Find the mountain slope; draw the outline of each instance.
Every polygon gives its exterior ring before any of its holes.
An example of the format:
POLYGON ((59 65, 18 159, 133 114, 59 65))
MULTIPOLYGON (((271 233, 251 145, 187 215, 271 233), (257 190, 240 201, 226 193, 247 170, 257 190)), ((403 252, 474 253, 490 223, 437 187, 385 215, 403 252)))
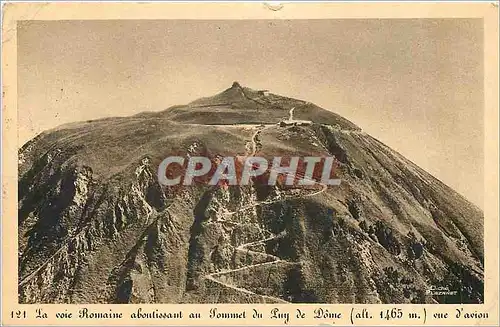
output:
POLYGON ((43 133, 23 146, 19 154, 19 299, 21 303, 171 303, 236 302, 419 303, 477 303, 483 300, 483 213, 460 195, 344 118, 307 102, 234 85, 217 95, 155 113, 142 113, 128 118, 111 118, 66 125, 43 133), (340 162, 338 174, 342 181, 340 186, 323 187, 319 185, 300 190, 264 185, 256 178, 249 186, 211 187, 199 184, 183 188, 161 187, 157 181, 157 167, 165 157, 173 154, 215 156, 256 155, 265 157, 282 156, 334 155, 340 162), (444 286, 456 294, 446 296, 429 294, 428 289, 444 286), (307 123, 294 124, 295 119, 307 123))

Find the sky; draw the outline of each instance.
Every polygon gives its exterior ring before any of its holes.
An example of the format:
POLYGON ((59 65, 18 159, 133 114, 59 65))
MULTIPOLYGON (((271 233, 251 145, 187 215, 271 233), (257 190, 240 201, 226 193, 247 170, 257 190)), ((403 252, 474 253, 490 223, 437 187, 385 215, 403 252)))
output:
POLYGON ((426 170, 482 208, 484 179, 483 132, 484 101, 483 22, 479 19, 327 19, 321 20, 210 20, 30 21, 18 23, 18 94, 19 146, 44 130, 66 123, 112 116, 128 116, 144 111, 159 111, 178 104, 185 104, 201 97, 213 95, 231 86, 233 80, 253 89, 267 89, 274 93, 309 101, 340 114, 426 170))

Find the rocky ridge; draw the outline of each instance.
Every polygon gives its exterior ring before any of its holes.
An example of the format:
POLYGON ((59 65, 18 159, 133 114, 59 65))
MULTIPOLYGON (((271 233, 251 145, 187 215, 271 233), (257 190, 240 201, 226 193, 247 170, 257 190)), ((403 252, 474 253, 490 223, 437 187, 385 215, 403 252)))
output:
POLYGON ((19 153, 19 299, 21 303, 204 303, 239 302, 408 303, 479 303, 483 301, 484 275, 483 213, 459 194, 346 119, 308 102, 250 89, 236 84, 219 94, 159 112, 69 124, 41 134, 23 146, 19 153), (257 180, 247 186, 213 187, 198 185, 180 190, 159 186, 156 175, 159 162, 172 153, 215 156, 234 155, 288 156, 333 155, 340 161, 341 186, 324 188, 320 185, 300 190, 264 185, 257 180), (434 296, 427 291, 434 286, 448 287, 456 295, 434 296))

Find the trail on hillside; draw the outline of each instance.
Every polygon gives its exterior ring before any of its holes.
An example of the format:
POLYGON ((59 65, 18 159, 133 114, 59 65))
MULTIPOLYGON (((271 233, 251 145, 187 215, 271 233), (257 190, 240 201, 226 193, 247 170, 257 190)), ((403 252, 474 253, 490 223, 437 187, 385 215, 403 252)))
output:
MULTIPOLYGON (((266 262, 246 265, 238 268, 226 270, 205 275, 204 278, 212 281, 222 286, 242 293, 260 297, 265 302, 290 303, 280 298, 262 294, 258 294, 246 288, 239 287, 224 280, 223 277, 232 273, 264 266, 270 266, 284 264, 297 265, 297 263, 283 260, 277 256, 263 252, 259 252, 248 249, 250 247, 261 244, 264 245, 268 242, 287 235, 285 230, 278 234, 265 238, 242 244, 234 249, 235 252, 241 252, 246 254, 267 255, 270 260, 266 262)), ((227 212, 222 214, 225 218, 216 220, 212 223, 217 223, 235 226, 242 224, 227 219, 238 213, 252 209, 257 206, 281 202, 296 198, 312 197, 321 194, 327 190, 327 185, 316 181, 312 180, 315 184, 322 186, 320 190, 304 195, 302 194, 294 196, 286 196, 282 198, 270 200, 260 201, 242 207, 235 211, 227 212)), ((258 138, 263 131, 273 128, 278 128, 278 125, 264 125, 256 130, 251 139, 251 152, 249 156, 255 156, 257 153, 258 138)), ((295 107, 289 110, 289 122, 294 123, 293 114, 295 107)), ((295 178, 297 176, 291 175, 295 178)))

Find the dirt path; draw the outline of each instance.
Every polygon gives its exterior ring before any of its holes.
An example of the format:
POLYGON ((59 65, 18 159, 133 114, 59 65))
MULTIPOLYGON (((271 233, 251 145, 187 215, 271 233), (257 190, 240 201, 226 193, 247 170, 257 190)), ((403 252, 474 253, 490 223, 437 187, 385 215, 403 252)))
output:
POLYGON ((294 107, 290 109, 289 112, 289 121, 293 122, 294 121, 293 117, 293 113, 295 109, 295 107, 294 107))
MULTIPOLYGON (((239 268, 226 270, 205 275, 204 278, 216 283, 224 287, 246 294, 259 297, 265 302, 289 303, 282 299, 253 292, 247 289, 239 287, 221 280, 221 277, 236 272, 255 268, 263 266, 270 266, 280 264, 296 264, 296 263, 283 260, 277 256, 263 252, 256 252, 247 248, 259 244, 264 244, 272 240, 277 239, 287 234, 284 230, 281 234, 242 244, 234 249, 235 252, 241 252, 259 255, 266 255, 272 260, 262 263, 247 265, 239 268)), ((259 205, 270 204, 281 202, 295 198, 302 197, 309 197, 318 195, 326 191, 328 185, 313 181, 321 186, 320 190, 305 195, 291 196, 273 200, 260 201, 249 205, 244 206, 235 211, 223 213, 223 216, 230 217, 240 212, 251 209, 259 205)), ((257 148, 258 138, 263 131, 272 128, 277 128, 277 125, 266 125, 257 129, 251 139, 251 152, 249 156, 255 156, 257 152, 257 148)), ((219 219, 213 223, 218 223, 230 225, 242 225, 238 223, 225 219, 219 219)), ((290 109, 289 114, 289 121, 293 122, 293 113, 295 107, 290 109)))

